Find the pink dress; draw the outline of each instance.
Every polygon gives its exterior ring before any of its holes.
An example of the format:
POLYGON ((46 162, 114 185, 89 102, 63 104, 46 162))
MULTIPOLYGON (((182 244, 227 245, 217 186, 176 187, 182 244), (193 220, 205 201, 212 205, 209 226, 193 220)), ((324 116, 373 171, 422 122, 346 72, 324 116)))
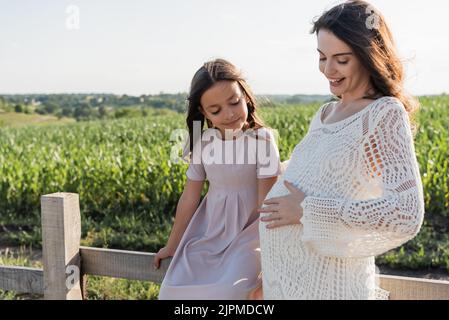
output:
POLYGON ((195 164, 191 161, 186 174, 189 179, 198 181, 209 180, 208 192, 194 214, 176 251, 160 288, 159 299, 207 299, 222 300, 245 299, 249 291, 259 284, 260 258, 258 227, 259 215, 256 211, 258 198, 257 179, 278 176, 280 172, 279 154, 272 133, 266 129, 258 129, 258 141, 265 141, 271 163, 267 166, 266 158, 263 162, 256 149, 261 149, 260 144, 249 146, 249 142, 255 131, 249 129, 235 140, 221 140, 219 130, 209 129, 203 133, 202 150, 200 163, 195 164), (211 141, 203 141, 207 133, 214 138, 214 152, 211 152, 211 141), (235 159, 246 153, 244 162, 235 159), (227 153, 231 144, 234 154, 227 153), (218 145, 222 150, 220 162, 220 152, 216 152, 218 145), (230 157, 234 160, 229 162, 230 157))

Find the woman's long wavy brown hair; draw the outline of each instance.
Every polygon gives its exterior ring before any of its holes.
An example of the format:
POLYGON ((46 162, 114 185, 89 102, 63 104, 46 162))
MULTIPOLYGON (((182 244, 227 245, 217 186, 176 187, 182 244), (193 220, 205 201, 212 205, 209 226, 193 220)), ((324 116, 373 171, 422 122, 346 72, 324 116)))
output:
MULTIPOLYGON (((246 120, 248 125, 243 129, 258 129, 266 126, 257 114, 258 107, 255 96, 246 81, 243 77, 241 71, 236 68, 233 64, 226 60, 222 59, 215 59, 205 63, 195 74, 192 80, 188 100, 188 109, 186 123, 188 127, 189 133, 190 152, 192 152, 194 144, 193 129, 194 121, 201 121, 201 132, 203 129, 204 123, 206 120, 204 116, 200 111, 201 105, 200 101, 203 94, 214 85, 217 81, 236 81, 239 85, 247 101, 248 115, 246 120)), ((208 128, 212 127, 211 123, 207 121, 208 128)))
POLYGON ((314 21, 311 33, 318 33, 322 28, 330 31, 338 38, 347 44, 352 50, 361 63, 370 74, 370 81, 374 92, 367 93, 366 97, 373 99, 383 96, 390 96, 395 97, 402 102, 409 116, 412 121, 414 112, 418 110, 419 104, 418 100, 405 93, 403 88, 404 74, 403 65, 398 55, 395 43, 391 32, 382 14, 370 4, 368 2, 359 0, 351 0, 335 6, 322 14, 319 18, 314 21))

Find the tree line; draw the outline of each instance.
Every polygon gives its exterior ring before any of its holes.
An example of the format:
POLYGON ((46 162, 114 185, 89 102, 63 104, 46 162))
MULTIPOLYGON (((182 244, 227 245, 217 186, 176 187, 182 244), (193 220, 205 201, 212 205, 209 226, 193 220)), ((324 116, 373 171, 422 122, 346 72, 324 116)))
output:
MULTIPOLYGON (((168 109, 180 113, 185 112, 187 107, 187 93, 179 93, 173 94, 161 92, 155 95, 150 94, 137 96, 128 95, 102 94, 23 94, 0 95, 0 112, 13 112, 30 114, 53 115, 59 118, 65 117, 74 118, 79 121, 101 119, 141 116, 147 116, 150 109, 168 109)), ((285 104, 292 104, 307 103, 315 101, 324 101, 329 99, 329 96, 311 95, 261 95, 257 97, 261 105, 273 106, 285 104)))

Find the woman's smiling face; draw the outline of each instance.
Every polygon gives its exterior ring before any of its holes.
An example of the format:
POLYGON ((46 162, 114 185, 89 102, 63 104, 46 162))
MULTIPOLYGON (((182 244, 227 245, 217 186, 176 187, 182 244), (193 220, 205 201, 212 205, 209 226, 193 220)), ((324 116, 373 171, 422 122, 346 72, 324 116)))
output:
POLYGON ((236 81, 227 81, 223 80, 217 82, 201 96, 201 104, 202 112, 206 118, 210 120, 215 127, 219 129, 223 137, 226 129, 235 131, 236 130, 241 130, 245 124, 248 116, 248 110, 246 100, 246 98, 239 85, 236 81))
POLYGON ((362 96, 367 92, 370 87, 369 75, 356 56, 351 48, 344 42, 335 36, 333 33, 326 29, 321 29, 317 36, 319 57, 319 69, 325 76, 329 80, 330 90, 334 95, 341 97, 345 95, 352 97, 356 97, 361 94, 362 96))

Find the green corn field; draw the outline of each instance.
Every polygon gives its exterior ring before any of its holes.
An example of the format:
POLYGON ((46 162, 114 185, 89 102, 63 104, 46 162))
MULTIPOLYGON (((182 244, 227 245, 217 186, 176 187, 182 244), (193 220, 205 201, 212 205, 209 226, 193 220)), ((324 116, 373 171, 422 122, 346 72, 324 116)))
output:
MULTIPOLYGON (((185 129, 184 114, 166 112, 161 114, 151 113, 146 117, 138 118, 43 126, 29 126, 18 128, 0 128, 0 228, 0 244, 41 246, 40 215, 40 195, 56 192, 74 192, 79 194, 82 216, 82 245, 155 252, 167 240, 178 199, 182 192, 187 164, 170 161, 171 152, 178 142, 173 140, 172 133, 174 129, 185 129)), ((378 257, 377 263, 396 268, 420 268, 437 267, 449 270, 449 134, 446 128, 449 123, 449 96, 420 97, 422 108, 416 118, 419 127, 416 134, 415 146, 424 188, 426 212, 423 228, 417 237, 402 247, 378 257)), ((306 133, 311 119, 319 104, 278 106, 262 109, 261 114, 267 125, 277 130, 279 134, 278 144, 282 161, 286 160, 295 146, 306 133)))

